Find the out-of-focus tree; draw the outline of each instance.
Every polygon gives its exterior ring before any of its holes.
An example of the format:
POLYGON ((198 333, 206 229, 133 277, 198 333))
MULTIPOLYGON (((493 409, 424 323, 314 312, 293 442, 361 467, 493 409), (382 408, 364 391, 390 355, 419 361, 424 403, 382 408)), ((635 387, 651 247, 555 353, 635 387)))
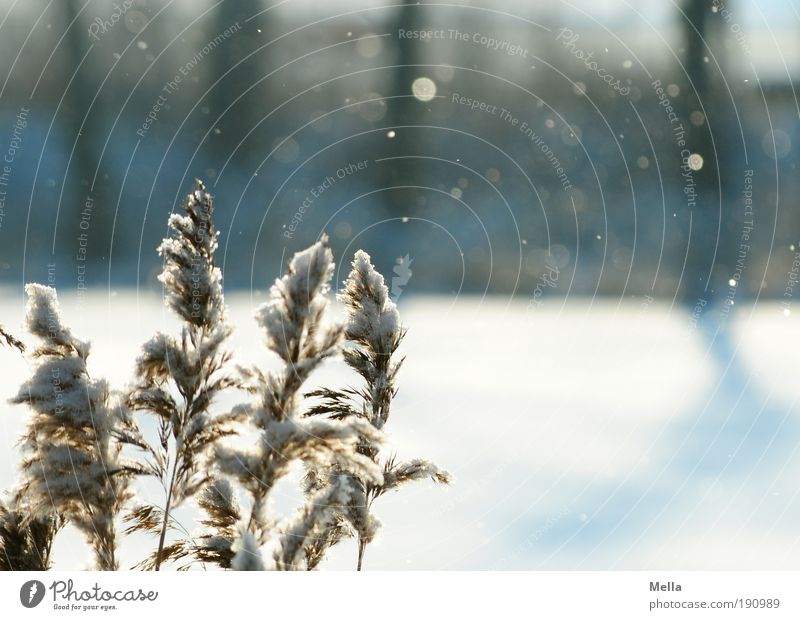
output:
POLYGON ((85 8, 84 0, 69 0, 63 3, 65 36, 64 43, 71 68, 78 68, 66 95, 68 117, 64 127, 67 131, 69 148, 75 148, 64 179, 65 188, 64 199, 66 205, 62 205, 59 237, 70 245, 69 250, 72 254, 76 236, 85 233, 92 238, 87 245, 91 259, 106 256, 110 230, 109 225, 114 206, 111 202, 108 186, 110 179, 106 178, 104 170, 98 168, 104 128, 101 122, 102 94, 91 104, 101 83, 90 78, 98 74, 93 68, 93 56, 92 51, 84 58, 90 45, 82 14, 85 8), (87 222, 81 229, 81 217, 87 222))
MULTIPOLYGON (((412 96, 412 87, 414 80, 426 73, 423 67, 416 66, 422 63, 421 42, 416 39, 396 37, 395 69, 391 78, 390 92, 393 98, 388 101, 387 126, 419 125, 423 104, 412 96)), ((412 184, 419 181, 417 177, 418 168, 412 160, 404 160, 401 166, 394 163, 384 163, 379 181, 383 187, 397 185, 412 184)), ((424 29, 424 7, 414 0, 404 0, 396 15, 396 21, 392 30, 396 33, 400 29, 412 31, 424 29)), ((384 204, 389 216, 397 215, 399 209, 408 210, 407 192, 385 192, 384 204)), ((407 155, 403 148, 406 142, 400 135, 400 140, 389 141, 391 151, 386 155, 390 156, 407 155)))
MULTIPOLYGON (((211 118, 216 118, 255 82, 263 77, 262 71, 255 69, 263 67, 264 52, 257 53, 246 61, 240 62, 259 46, 271 40, 275 31, 273 27, 275 10, 258 15, 265 7, 263 0, 225 0, 217 5, 214 14, 213 38, 233 27, 238 27, 237 32, 214 51, 208 81, 209 85, 222 78, 210 94, 211 118)), ((230 152, 253 127, 271 108, 269 90, 270 80, 262 82, 233 105, 220 122, 224 130, 218 136, 229 148, 224 152, 230 152)))
POLYGON ((702 167, 698 168, 699 160, 695 157, 692 167, 687 168, 687 162, 682 160, 681 172, 689 176, 681 177, 683 186, 680 196, 685 196, 685 190, 692 187, 696 193, 695 205, 690 207, 691 229, 686 269, 683 275, 684 301, 692 307, 701 299, 713 306, 720 292, 718 284, 712 277, 715 267, 720 261, 723 244, 719 234, 720 217, 724 219, 728 216, 720 211, 720 193, 723 182, 718 170, 722 168, 719 153, 723 136, 728 129, 726 107, 713 96, 711 85, 713 77, 708 60, 710 55, 709 38, 713 25, 712 3, 705 0, 683 0, 678 17, 683 33, 683 67, 681 73, 685 75, 684 87, 675 99, 681 122, 686 131, 687 147, 690 153, 702 156, 702 167), (698 114, 702 114, 702 122, 695 120, 698 114))

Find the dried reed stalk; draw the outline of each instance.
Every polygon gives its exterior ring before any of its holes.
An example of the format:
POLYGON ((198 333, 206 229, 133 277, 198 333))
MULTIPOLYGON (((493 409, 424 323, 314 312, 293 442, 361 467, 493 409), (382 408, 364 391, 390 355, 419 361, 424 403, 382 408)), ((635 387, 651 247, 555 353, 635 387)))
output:
POLYGON ((151 446, 139 436, 129 438, 131 443, 144 450, 146 457, 144 468, 161 482, 165 493, 164 509, 146 503, 130 514, 131 530, 158 532, 158 547, 153 555, 141 563, 142 568, 159 570, 163 561, 180 557, 181 547, 166 547, 166 533, 172 526, 172 511, 199 492, 210 480, 208 459, 215 444, 222 438, 236 433, 241 411, 212 413, 212 404, 221 392, 237 385, 236 378, 225 370, 231 356, 224 346, 232 330, 226 322, 221 272, 215 264, 214 255, 218 245, 218 233, 214 227, 212 198, 200 180, 184 202, 185 215, 174 214, 168 219, 172 235, 161 243, 159 250, 165 262, 163 271, 159 277, 165 288, 166 303, 183 322, 180 337, 159 333, 146 343, 136 366, 137 383, 127 399, 131 408, 154 416, 159 426, 159 443, 151 446))
MULTIPOLYGON (((332 419, 353 419, 365 421, 376 430, 382 431, 388 420, 393 399, 397 393, 396 378, 403 362, 394 357, 405 334, 396 306, 391 300, 382 275, 375 270, 367 253, 358 250, 352 263, 352 268, 340 297, 347 311, 346 337, 349 345, 344 351, 345 362, 363 378, 365 387, 337 390, 323 389, 310 392, 309 396, 322 398, 321 402, 306 413, 310 416, 322 416, 332 419)), ((357 450, 383 470, 383 480, 378 483, 352 475, 353 501, 316 544, 314 562, 330 547, 347 537, 346 521, 355 530, 358 540, 357 570, 361 570, 366 546, 374 539, 380 524, 372 514, 372 504, 378 497, 411 481, 427 478, 444 485, 450 482, 450 475, 429 461, 417 460, 397 463, 393 457, 382 460, 379 444, 364 435, 357 450)), ((331 483, 340 473, 334 469, 328 472, 312 469, 307 478, 307 488, 312 492, 331 483)))

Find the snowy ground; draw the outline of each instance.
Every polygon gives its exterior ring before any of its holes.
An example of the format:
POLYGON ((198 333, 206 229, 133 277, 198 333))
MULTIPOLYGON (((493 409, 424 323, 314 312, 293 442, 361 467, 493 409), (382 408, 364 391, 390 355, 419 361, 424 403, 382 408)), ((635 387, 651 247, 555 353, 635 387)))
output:
MULTIPOLYGON (((739 309, 728 334, 717 338, 691 326, 685 309, 587 300, 549 301, 537 309, 501 298, 403 298, 399 306, 409 333, 403 349, 408 357, 389 429, 400 457, 429 457, 453 472, 457 483, 446 491, 426 482, 380 500, 376 511, 386 527, 379 541, 367 550, 367 569, 493 569, 800 568, 800 488, 799 419, 794 407, 800 355, 800 320, 783 317, 776 304, 739 309)), ((127 381, 138 346, 156 329, 173 329, 174 323, 156 297, 121 291, 89 293, 82 302, 73 296, 61 297, 65 316, 77 336, 93 338, 92 370, 122 387, 127 381)), ((261 299, 245 294, 228 296, 241 360, 270 364, 250 315, 261 299)), ((13 484, 16 455, 12 447, 24 424, 24 409, 6 405, 0 432, 0 488, 13 484)), ((84 567, 89 555, 78 536, 69 533, 56 544, 57 568, 84 567)), ((8 349, 0 349, 3 378, 0 395, 4 402, 24 379, 27 366, 8 349)), ((2 291, 0 321, 19 333, 24 303, 17 291, 2 291)), ((356 550, 347 544, 333 554, 326 568, 353 568, 356 550)), ((319 375, 322 383, 355 382, 355 378, 329 366, 319 375)), ((123 547, 125 566, 141 559, 141 538, 123 547)), ((190 510, 181 515, 190 523, 190 510)))

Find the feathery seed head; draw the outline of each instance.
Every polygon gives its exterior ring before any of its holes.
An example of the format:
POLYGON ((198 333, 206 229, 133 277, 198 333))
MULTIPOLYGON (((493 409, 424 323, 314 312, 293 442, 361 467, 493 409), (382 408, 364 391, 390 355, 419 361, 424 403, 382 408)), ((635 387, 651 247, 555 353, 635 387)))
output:
POLYGON ((350 273, 340 298, 347 308, 348 316, 346 335, 348 339, 364 347, 375 356, 387 358, 396 350, 402 337, 402 329, 396 305, 391 299, 383 277, 373 266, 369 254, 360 249, 355 255, 350 273))
POLYGON ((45 520, 57 517, 69 520, 86 536, 93 548, 97 569, 114 571, 117 567, 114 552, 116 543, 114 520, 122 503, 129 498, 128 483, 133 470, 119 461, 120 446, 116 435, 122 428, 122 407, 112 398, 106 381, 90 379, 85 366, 90 350, 89 345, 76 339, 62 323, 55 291, 50 287, 28 284, 27 326, 43 343, 33 352, 37 359, 32 377, 26 381, 11 402, 28 404, 31 412, 23 442, 23 489, 31 519, 45 520))
POLYGON ((287 363, 297 363, 303 353, 307 356, 317 348, 328 343, 317 341, 316 331, 328 304, 327 294, 334 267, 332 252, 329 247, 327 236, 323 235, 319 241, 309 248, 294 255, 284 276, 276 280, 270 291, 270 299, 256 311, 256 320, 265 332, 268 347, 275 352, 287 363))
POLYGON ((201 181, 197 180, 195 188, 187 197, 183 206, 186 215, 174 214, 168 220, 173 236, 164 240, 157 250, 165 260, 164 268, 159 278, 166 288, 166 302, 184 321, 198 327, 211 328, 223 319, 224 308, 221 271, 214 265, 214 254, 218 246, 218 234, 212 222, 213 206, 212 198, 201 181))
POLYGON ((63 325, 57 296, 54 288, 38 284, 32 283, 26 285, 25 290, 28 297, 26 308, 26 326, 29 332, 41 340, 42 344, 35 355, 51 351, 64 355, 71 350, 84 358, 88 355, 89 344, 76 339, 68 328, 63 325))

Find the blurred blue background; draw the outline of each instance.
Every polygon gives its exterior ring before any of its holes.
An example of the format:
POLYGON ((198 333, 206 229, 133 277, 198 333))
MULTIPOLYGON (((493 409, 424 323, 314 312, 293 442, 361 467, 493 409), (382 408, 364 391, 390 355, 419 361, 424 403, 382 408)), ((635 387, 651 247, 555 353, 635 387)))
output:
MULTIPOLYGON (((196 177, 205 179, 215 195, 229 287, 264 287, 287 257, 327 230, 337 250, 369 249, 386 272, 406 253, 417 262, 413 292, 521 292, 530 298, 550 263, 568 272, 571 293, 678 297, 693 306, 698 297, 724 296, 736 267, 745 212, 743 193, 749 171, 756 219, 737 296, 782 295, 798 238, 797 182, 798 104, 795 84, 800 68, 800 17, 790 0, 711 2, 515 2, 469 3, 128 0, 120 3, 95 0, 0 2, 2 148, 16 144, 0 220, 0 279, 7 283, 46 279, 49 264, 62 289, 90 283, 153 286, 159 262, 153 250, 164 233, 167 214, 178 205, 196 177), (338 179, 303 211, 301 221, 286 235, 309 192, 350 164, 362 161, 366 168, 338 179), (519 124, 453 101, 453 94, 510 112, 519 124), (537 143, 519 129, 524 122, 541 140, 537 143), (681 175, 687 153, 697 169, 681 175)), ((546 294, 567 294, 563 281, 546 294)))

